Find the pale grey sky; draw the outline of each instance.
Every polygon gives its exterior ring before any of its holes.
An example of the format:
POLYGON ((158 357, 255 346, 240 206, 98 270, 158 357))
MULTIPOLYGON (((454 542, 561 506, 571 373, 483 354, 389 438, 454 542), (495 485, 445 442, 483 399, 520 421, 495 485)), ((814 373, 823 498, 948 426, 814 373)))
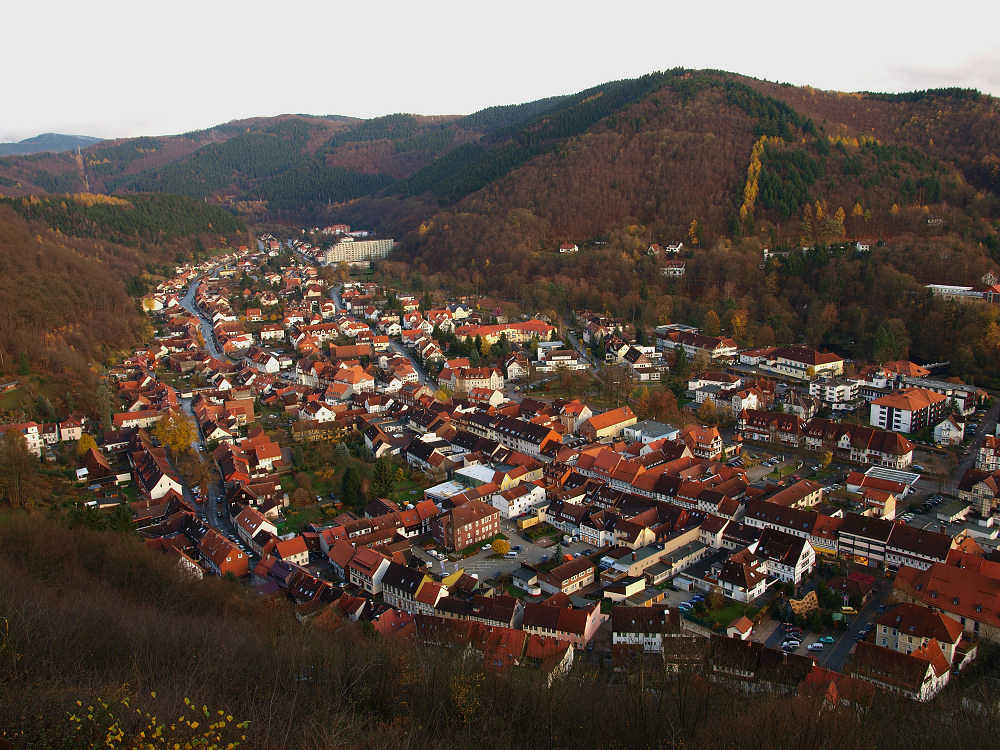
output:
POLYGON ((367 117, 396 112, 454 114, 577 91, 602 82, 675 67, 714 68, 823 89, 901 91, 944 86, 972 87, 1000 96, 1000 48, 994 40, 1000 20, 1000 3, 959 1, 946 4, 923 2, 772 3, 762 8, 747 2, 639 2, 516 0, 498 3, 305 0, 94 1, 35 0, 4 9, 4 53, 9 65, 0 93, 0 141, 17 140, 47 131, 109 137, 180 133, 246 117, 285 113, 340 114, 367 117))

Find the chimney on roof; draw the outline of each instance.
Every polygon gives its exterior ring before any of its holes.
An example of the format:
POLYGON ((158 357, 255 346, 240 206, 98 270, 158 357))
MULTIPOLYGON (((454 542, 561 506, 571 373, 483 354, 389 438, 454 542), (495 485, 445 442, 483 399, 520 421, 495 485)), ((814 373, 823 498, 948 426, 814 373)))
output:
POLYGON ((633 562, 637 560, 637 553, 636 551, 632 551, 631 556, 631 558, 633 562))

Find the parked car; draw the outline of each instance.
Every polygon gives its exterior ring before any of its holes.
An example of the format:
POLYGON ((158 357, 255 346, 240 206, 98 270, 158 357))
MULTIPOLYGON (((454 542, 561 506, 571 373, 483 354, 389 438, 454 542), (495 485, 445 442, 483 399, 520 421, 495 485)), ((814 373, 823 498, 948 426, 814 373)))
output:
POLYGON ((835 639, 831 636, 824 636, 819 639, 819 643, 826 644, 830 644, 834 643, 835 639))
POLYGON ((489 543, 482 545, 481 550, 484 551, 490 550, 493 546, 489 543))
POLYGON ((816 652, 817 651, 823 651, 825 647, 823 643, 816 642, 806 647, 808 651, 816 652))
POLYGON ((522 551, 522 546, 520 545, 516 545, 512 547, 512 549, 513 551, 518 552, 522 551))

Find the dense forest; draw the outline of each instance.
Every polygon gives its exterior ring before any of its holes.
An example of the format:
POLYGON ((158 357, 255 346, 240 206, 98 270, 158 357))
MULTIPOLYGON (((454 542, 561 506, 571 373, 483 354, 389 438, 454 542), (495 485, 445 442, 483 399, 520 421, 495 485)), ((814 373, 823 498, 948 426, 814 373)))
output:
POLYGON ((65 196, 17 198, 0 198, 0 204, 8 206, 26 219, 39 222, 52 229, 70 236, 102 239, 125 245, 135 245, 143 242, 168 241, 204 233, 225 236, 246 232, 246 226, 241 220, 221 208, 179 196, 163 193, 128 195, 124 198, 84 194, 65 196))
POLYGON ((580 657, 571 674, 549 686, 533 672, 491 670, 458 649, 428 647, 377 634, 325 613, 299 624, 286 600, 252 595, 233 580, 187 580, 169 557, 148 551, 128 532, 94 531, 87 513, 70 515, 75 524, 23 515, 0 516, 0 700, 6 709, 0 727, 1 747, 61 750, 107 746, 184 747, 187 742, 246 748, 493 748, 532 747, 645 749, 699 747, 816 750, 823 748, 993 748, 998 742, 995 687, 950 688, 932 704, 920 704, 880 692, 860 707, 824 703, 821 695, 748 693, 703 678, 695 665, 674 675, 654 665, 634 666, 611 677, 580 657))

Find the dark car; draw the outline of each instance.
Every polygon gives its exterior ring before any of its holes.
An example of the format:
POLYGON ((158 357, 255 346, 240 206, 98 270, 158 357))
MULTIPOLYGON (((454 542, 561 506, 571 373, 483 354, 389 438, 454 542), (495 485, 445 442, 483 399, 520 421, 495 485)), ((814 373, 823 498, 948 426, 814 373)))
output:
POLYGON ((220 518, 220 520, 223 516, 223 512, 220 510, 216 512, 217 518, 220 518))

